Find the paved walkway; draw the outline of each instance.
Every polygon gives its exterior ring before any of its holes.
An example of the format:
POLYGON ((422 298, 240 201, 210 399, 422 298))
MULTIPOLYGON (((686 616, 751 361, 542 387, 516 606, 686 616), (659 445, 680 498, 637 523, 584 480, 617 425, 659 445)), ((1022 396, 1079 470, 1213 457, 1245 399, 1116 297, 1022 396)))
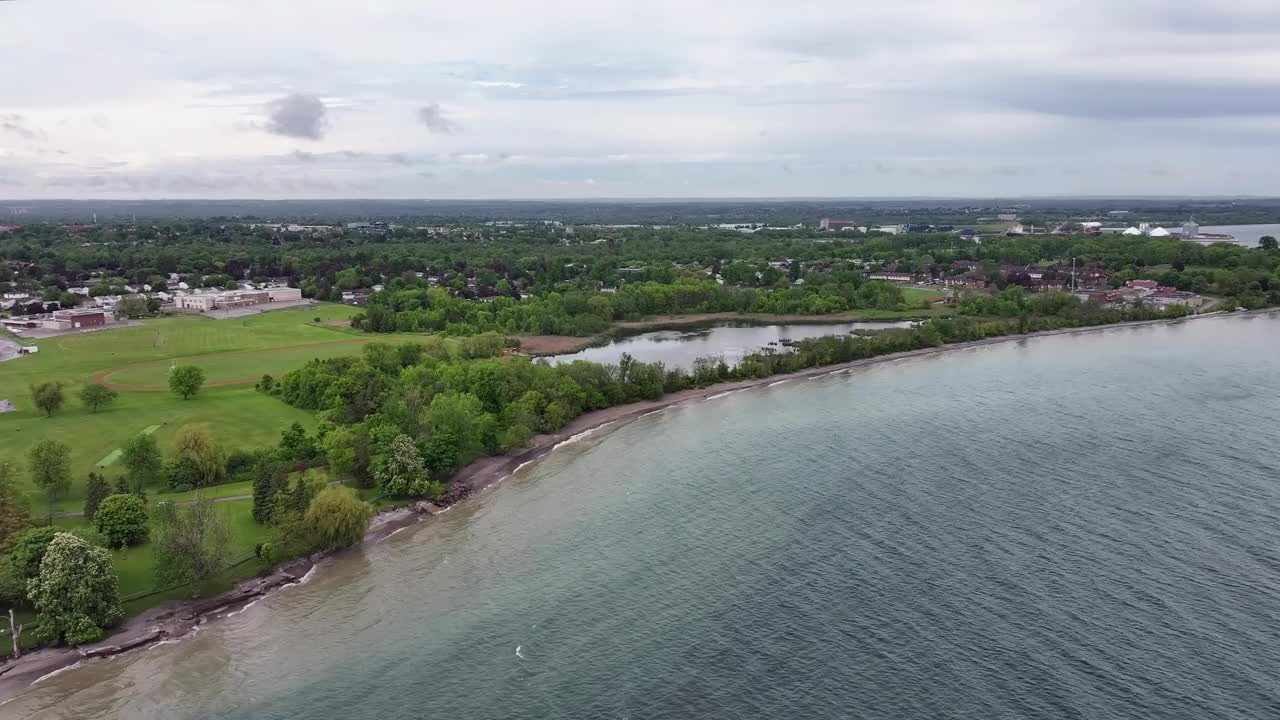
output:
MULTIPOLYGON (((250 499, 254 496, 251 493, 231 496, 213 498, 213 502, 228 502, 250 499)), ((69 511, 65 512, 52 513, 54 518, 80 517, 84 515, 82 511, 69 511)), ((176 501, 175 505, 182 506, 194 504, 196 500, 190 500, 176 501)), ((333 480, 326 484, 331 485, 341 484, 341 481, 333 480)))

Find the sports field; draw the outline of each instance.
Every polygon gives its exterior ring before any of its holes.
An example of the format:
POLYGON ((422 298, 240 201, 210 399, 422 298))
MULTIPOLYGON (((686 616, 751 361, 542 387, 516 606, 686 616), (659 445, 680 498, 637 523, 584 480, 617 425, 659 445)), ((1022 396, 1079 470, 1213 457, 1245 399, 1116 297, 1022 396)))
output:
MULTIPOLYGON (((150 429, 167 455, 176 429, 189 422, 207 423, 226 449, 255 448, 278 442, 281 431, 296 421, 311 429, 316 422, 311 414, 255 391, 251 382, 266 373, 279 374, 302 365, 311 358, 358 354, 367 340, 344 328, 315 323, 313 319, 331 320, 351 317, 358 309, 331 303, 315 307, 281 310, 233 320, 213 320, 195 315, 146 321, 140 326, 38 340, 38 353, 0 364, 0 399, 10 399, 20 411, 0 415, 0 457, 22 465, 20 482, 29 489, 34 513, 45 511, 45 498, 31 485, 25 466, 27 452, 40 440, 52 437, 71 445, 73 485, 70 495, 57 504, 57 511, 80 510, 88 473, 106 462, 105 473, 112 480, 123 471, 113 454, 130 436, 150 429), (205 367, 209 384, 192 400, 184 401, 167 391, 167 372, 173 360, 205 367), (152 388, 147 390, 121 390, 116 401, 94 415, 79 403, 78 394, 84 383, 104 375, 110 385, 152 388), (46 417, 31 406, 29 384, 47 380, 62 381, 67 402, 53 417, 46 417), (248 383, 217 385, 238 380, 248 383)), ((387 342, 405 342, 414 336, 388 336, 387 342)))

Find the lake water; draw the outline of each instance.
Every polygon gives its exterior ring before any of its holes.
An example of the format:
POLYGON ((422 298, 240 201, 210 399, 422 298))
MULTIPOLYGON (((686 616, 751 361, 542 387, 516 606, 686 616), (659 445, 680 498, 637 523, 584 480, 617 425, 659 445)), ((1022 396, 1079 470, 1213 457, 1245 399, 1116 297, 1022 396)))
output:
POLYGON ((846 335, 855 330, 868 330, 911 327, 913 322, 860 322, 757 326, 741 324, 724 324, 706 328, 657 331, 612 340, 609 344, 547 358, 554 363, 582 360, 615 365, 623 353, 629 353, 637 360, 645 362, 661 362, 668 367, 690 368, 697 357, 720 356, 731 366, 747 354, 782 340, 795 340, 832 335, 846 335))
POLYGON ((449 513, 326 564, 308 583, 282 591, 179 642, 83 666, 47 679, 0 708, 4 718, 448 719, 919 719, 1256 720, 1280 714, 1280 318, 1215 318, 1013 342, 749 390, 647 416, 573 442, 449 513))
POLYGON ((1250 225, 1208 226, 1201 228, 1201 232, 1215 234, 1229 234, 1235 237, 1235 242, 1251 247, 1257 246, 1260 238, 1268 235, 1273 237, 1280 238, 1280 224, 1254 224, 1250 225))

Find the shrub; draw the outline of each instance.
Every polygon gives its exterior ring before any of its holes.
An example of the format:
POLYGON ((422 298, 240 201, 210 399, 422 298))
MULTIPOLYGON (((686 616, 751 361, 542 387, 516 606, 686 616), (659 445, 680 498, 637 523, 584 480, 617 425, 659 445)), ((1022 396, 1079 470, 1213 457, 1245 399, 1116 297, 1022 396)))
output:
POLYGON ((119 494, 106 497, 100 504, 95 514, 94 525, 112 547, 123 547, 139 543, 145 539, 149 532, 147 511, 143 501, 134 495, 119 494))
POLYGON ((175 489, 185 487, 189 489, 195 487, 201 479, 200 467, 192 457, 180 456, 166 464, 164 469, 166 480, 170 487, 175 489))
POLYGON ((238 481, 250 479, 248 475, 258 458, 256 453, 239 449, 232 451, 227 455, 225 465, 227 477, 233 481, 238 481))

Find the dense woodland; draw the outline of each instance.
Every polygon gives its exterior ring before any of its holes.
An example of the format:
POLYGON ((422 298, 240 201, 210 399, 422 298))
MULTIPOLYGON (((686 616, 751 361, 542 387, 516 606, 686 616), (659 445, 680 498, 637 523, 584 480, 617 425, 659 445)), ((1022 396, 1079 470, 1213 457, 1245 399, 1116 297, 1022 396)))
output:
POLYGON ((976 262, 973 272, 1001 288, 1017 279, 1020 266, 1079 263, 1106 269, 1114 287, 1134 278, 1152 278, 1170 286, 1216 296, 1241 298, 1241 306, 1277 301, 1274 287, 1280 255, 1230 244, 1202 245, 1166 238, 1050 235, 1015 237, 990 235, 975 243, 947 233, 860 236, 855 233, 821 233, 811 229, 741 233, 703 228, 618 228, 548 225, 403 228, 374 233, 345 230, 316 235, 210 222, 95 227, 73 230, 54 225, 30 225, 0 236, 0 255, 12 273, 0 286, 4 292, 29 291, 49 300, 76 301, 66 289, 87 286, 92 294, 122 293, 125 285, 166 288, 175 273, 194 286, 230 286, 240 280, 282 280, 302 289, 305 297, 339 301, 343 292, 383 285, 390 293, 372 303, 381 309, 367 326, 372 330, 441 329, 446 322, 432 313, 456 316, 473 330, 537 331, 548 326, 546 307, 521 311, 506 303, 488 311, 449 307, 428 295, 396 292, 442 287, 464 300, 562 294, 551 324, 574 335, 594 331, 596 323, 585 314, 620 320, 649 312, 646 302, 657 299, 655 313, 727 306, 757 311, 821 313, 892 305, 888 289, 863 290, 858 273, 877 266, 938 278, 959 273, 956 262, 976 262), (670 286, 595 301, 590 293, 647 283, 670 286), (719 293, 695 289, 718 273, 729 289, 719 293), (580 299, 565 297, 572 290, 589 293, 580 299), (596 307, 584 314, 582 304, 594 302, 596 307), (388 319, 386 312, 412 314, 388 319))
POLYGON ((500 353, 503 345, 500 335, 472 337, 463 357, 452 357, 439 339, 411 345, 368 344, 363 356, 314 361, 261 388, 298 407, 318 411, 325 420, 317 436, 309 441, 333 469, 392 496, 444 496, 450 474, 476 457, 521 449, 535 433, 555 432, 582 413, 721 382, 762 377, 885 354, 1003 335, 1138 320, 1179 317, 1187 311, 1177 305, 1165 311, 1136 307, 1106 309, 1059 292, 1030 295, 1016 285, 963 309, 966 315, 929 321, 916 328, 804 340, 789 348, 759 350, 733 366, 716 357, 701 358, 689 369, 637 362, 625 355, 616 366, 581 361, 559 365, 523 358, 480 357, 500 353), (420 484, 408 483, 397 467, 419 467, 420 484))

